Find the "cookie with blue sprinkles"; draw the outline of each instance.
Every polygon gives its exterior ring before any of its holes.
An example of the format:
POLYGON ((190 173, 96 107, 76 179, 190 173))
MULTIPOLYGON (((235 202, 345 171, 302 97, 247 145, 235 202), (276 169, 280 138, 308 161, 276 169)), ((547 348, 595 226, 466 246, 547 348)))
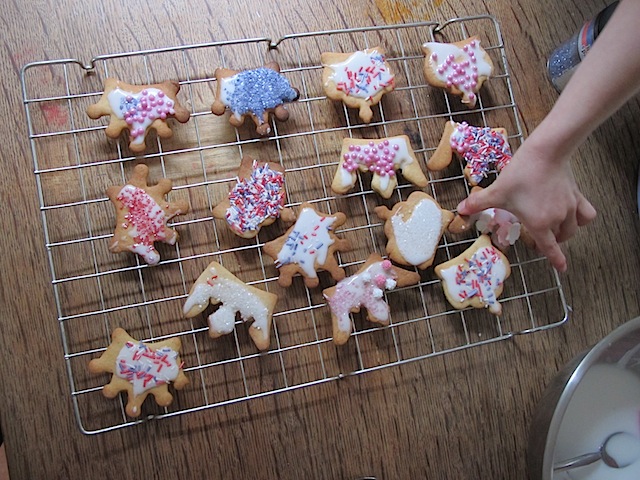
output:
POLYGON ((232 113, 228 121, 235 127, 240 127, 244 122, 246 118, 251 118, 255 124, 257 133, 262 136, 268 135, 271 131, 270 120, 270 114, 280 121, 286 121, 289 117, 289 113, 284 104, 292 102, 299 98, 299 91, 291 85, 287 78, 281 74, 279 64, 272 62, 260 68, 238 71, 225 68, 217 68, 214 74, 217 87, 216 98, 211 109, 214 114, 219 116, 224 115, 227 109, 232 113))

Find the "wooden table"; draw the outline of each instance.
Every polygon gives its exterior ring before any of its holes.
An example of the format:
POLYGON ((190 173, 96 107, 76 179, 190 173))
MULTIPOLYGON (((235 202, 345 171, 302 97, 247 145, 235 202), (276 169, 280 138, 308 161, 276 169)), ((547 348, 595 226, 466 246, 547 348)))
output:
MULTIPOLYGON (((68 364, 80 390, 107 382, 84 373, 83 366, 105 346, 106 329, 115 326, 110 301, 125 305, 139 302, 123 285, 104 276, 100 324, 64 322, 71 348, 97 349, 95 354, 66 362, 60 338, 57 305, 63 305, 63 318, 92 308, 96 288, 79 281, 54 298, 19 75, 22 66, 33 61, 73 58, 87 61, 97 55, 259 37, 274 39, 293 33, 420 22, 486 14, 494 15, 501 28, 515 97, 525 134, 539 123, 557 96, 546 77, 545 62, 550 51, 605 6, 605 1, 573 2, 497 1, 493 2, 348 0, 319 4, 308 2, 232 2, 228 5, 202 0, 147 3, 138 1, 3 3, 4 45, 0 67, 5 93, 0 101, 6 118, 1 152, 5 167, 2 195, 6 206, 0 334, 2 366, 0 417, 12 479, 140 478, 363 478, 525 478, 527 437, 534 408, 546 385, 564 363, 619 325, 640 314, 638 238, 640 231, 635 195, 640 143, 640 108, 636 98, 596 131, 575 157, 574 170, 581 189, 599 211, 599 217, 564 246, 571 267, 560 280, 573 313, 569 322, 559 327, 301 389, 163 419, 95 435, 82 435, 74 416, 67 370, 68 364)), ((144 298, 146 316, 166 319, 152 335, 167 335, 185 328, 179 310, 186 288, 174 277, 179 261, 151 270, 136 266, 135 259, 123 254, 103 268, 131 268, 121 283, 143 275, 150 295, 170 296, 183 289, 177 301, 153 305, 153 298, 144 298)), ((202 195, 187 187, 190 175, 167 159, 163 171, 175 181, 177 195, 187 196, 193 211, 183 225, 184 241, 180 255, 195 257, 182 274, 192 280, 211 258, 203 254, 234 241, 220 227, 218 240, 194 219, 208 215, 202 195)), ((83 248, 53 257, 56 271, 81 272, 85 255, 101 259, 112 221, 109 202, 96 202, 96 208, 106 211, 90 235, 99 252, 83 248)), ((210 375, 209 402, 216 398, 216 389, 243 388, 225 367, 215 372, 192 372, 191 390, 176 393, 176 409, 202 404, 201 377, 210 375)), ((107 165, 103 172, 79 167, 59 174, 53 187, 43 175, 46 201, 64 202, 65 192, 76 192, 84 180, 92 189, 97 174, 104 175, 105 187, 113 177, 107 165)), ((68 143, 55 137, 48 147, 37 141, 36 155, 46 168, 68 158, 85 158, 85 140, 68 143)), ((205 352, 233 356, 237 345, 243 356, 255 354, 242 330, 234 340, 208 340, 203 316, 193 327, 205 352)), ((106 400, 98 393, 79 411, 91 427, 119 412, 119 400, 106 400)), ((45 108, 40 111, 43 128, 64 130, 70 121, 77 130, 91 122, 64 109, 45 108)), ((265 391, 282 387, 270 374, 274 357, 247 363, 247 375, 255 375, 265 391)), ((64 232, 74 228, 94 206, 85 202, 75 218, 48 217, 48 228, 64 243, 64 232)), ((342 353, 328 342, 320 345, 346 373, 353 369, 353 340, 342 353)), ((207 62, 206 52, 179 53, 165 68, 191 72, 192 63, 207 62)), ((262 271, 252 255, 239 254, 229 261, 243 279, 262 271)), ((556 302, 545 305, 532 298, 537 317, 552 324, 563 315, 556 302)), ((98 129, 90 141, 104 158, 122 151, 98 129)), ((361 341, 363 349, 383 345, 380 352, 366 352, 381 363, 397 361, 383 339, 361 341)), ((60 81, 58 66, 39 72, 43 96, 60 81)), ((301 202, 311 179, 300 174, 289 186, 293 202, 301 202)), ((269 56, 268 49, 241 46, 225 60, 231 66, 245 55, 269 56)), ((153 55, 141 64, 134 60, 130 82, 157 67, 153 55)), ((326 318, 318 288, 310 294, 313 307, 303 314, 326 318)), ((307 294, 298 278, 284 300, 290 307, 307 294)), ((205 89, 189 99, 204 127, 208 119, 198 95, 214 94, 205 89)), ((366 246, 344 260, 350 274, 362 259, 366 246)), ((318 136, 318 159, 339 148, 318 136)), ((211 181, 232 176, 230 163, 212 171, 211 181)), ((86 91, 99 92, 99 77, 86 76, 86 91)), ((123 321, 135 330, 140 320, 126 308, 123 321)), ((82 77, 74 66, 66 67, 67 85, 82 77)), ((286 146, 302 158, 306 145, 294 147, 295 135, 286 146)), ((427 100, 442 106, 443 98, 425 90, 427 100)), ((343 110, 332 105, 328 111, 345 121, 343 110)), ((185 159, 199 169, 201 153, 185 159)), ((457 200, 442 194, 447 208, 454 208, 457 200)), ((199 140, 216 144, 204 128, 199 140)), ((181 126, 175 126, 176 141, 194 142, 180 136, 181 126)), ((470 326, 468 334, 483 333, 483 326, 470 326)), ((280 224, 263 241, 283 233, 280 224)), ((289 381, 298 375, 294 362, 290 366, 289 381)), ((362 232, 345 232, 357 243, 362 232)), ((319 325, 319 339, 327 335, 326 325, 319 325)), ((283 126, 279 133, 295 132, 294 126, 283 126)), ((348 215, 358 208, 341 203, 348 215)), ((275 271, 267 259, 267 278, 275 271)), ((329 277, 322 277, 324 287, 333 284, 329 277)), ((353 36, 354 44, 371 37, 353 36)), ((146 404, 147 412, 164 413, 146 404)), ((357 319, 360 330, 371 327, 357 319)), ((250 128, 240 133, 250 140, 250 128)))

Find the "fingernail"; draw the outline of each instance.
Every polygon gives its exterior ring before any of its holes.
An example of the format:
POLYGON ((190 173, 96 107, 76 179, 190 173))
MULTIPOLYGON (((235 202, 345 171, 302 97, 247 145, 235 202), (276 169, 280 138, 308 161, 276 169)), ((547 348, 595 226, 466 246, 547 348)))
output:
POLYGON ((464 209, 465 209, 466 204, 466 200, 464 200, 460 202, 456 208, 457 211, 459 212, 464 209))

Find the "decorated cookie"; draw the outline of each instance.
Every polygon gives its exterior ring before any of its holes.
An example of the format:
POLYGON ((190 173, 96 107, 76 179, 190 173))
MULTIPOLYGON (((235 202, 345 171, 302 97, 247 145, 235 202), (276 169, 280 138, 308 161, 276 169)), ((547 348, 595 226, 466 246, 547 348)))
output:
POLYGON ((363 306, 367 311, 367 317, 369 321, 383 325, 389 325, 390 316, 390 309, 384 298, 384 292, 399 287, 404 287, 417 284, 421 277, 415 272, 411 272, 395 266, 388 260, 384 260, 379 254, 373 253, 357 273, 340 281, 337 285, 324 290, 323 294, 331 311, 333 330, 333 339, 336 344, 341 345, 347 342, 352 330, 350 313, 358 313, 363 306))
POLYGON ((478 185, 494 168, 498 173, 510 162, 512 155, 508 141, 506 130, 502 128, 480 127, 470 126, 466 122, 460 123, 449 121, 445 126, 443 134, 437 149, 427 163, 427 167, 431 170, 436 171, 446 168, 450 163, 454 152, 462 157, 465 162, 464 175, 471 186, 478 185))
POLYGON ((380 46, 370 49, 348 53, 342 53, 326 52, 321 54, 321 62, 323 66, 323 84, 326 95, 331 99, 341 101, 349 107, 359 109, 359 117, 364 123, 369 123, 373 116, 371 107, 379 103, 384 94, 392 91, 395 87, 394 75, 385 59, 385 52, 380 46))
POLYGON ((117 139, 124 129, 129 130, 130 140, 129 147, 132 152, 141 153, 146 149, 145 139, 149 129, 154 128, 160 138, 167 138, 172 136, 172 131, 167 123, 167 119, 172 117, 182 123, 188 122, 191 113, 178 103, 177 94, 180 88, 179 84, 174 81, 167 81, 159 84, 143 85, 130 85, 114 78, 107 78, 104 85, 104 92, 99 101, 87 107, 87 113, 90 118, 97 119, 106 115, 110 115, 110 122, 105 132, 108 137, 117 139))
POLYGON ((252 238, 257 235, 261 227, 271 225, 279 217, 288 222, 295 220, 295 213, 289 208, 285 208, 286 196, 284 185, 285 172, 280 164, 269 162, 260 162, 245 155, 242 161, 237 176, 237 183, 229 194, 228 199, 217 205, 212 211, 215 218, 226 220, 229 227, 235 234, 243 238, 252 238))
POLYGON ((454 95, 462 97, 462 103, 471 108, 475 107, 477 100, 477 94, 483 84, 491 75, 493 71, 493 64, 488 54, 480 45, 480 40, 476 37, 471 37, 462 41, 453 43, 428 42, 422 45, 425 56, 424 73, 428 83, 435 87, 444 89, 454 95))
POLYGON ((108 249, 114 253, 128 251, 138 254, 150 265, 154 265, 159 262, 160 256, 154 245, 155 241, 174 245, 178 238, 178 234, 174 229, 167 227, 167 221, 177 215, 186 213, 190 207, 186 201, 168 202, 164 198, 172 189, 172 181, 163 177, 155 186, 147 186, 149 168, 145 164, 140 164, 135 167, 132 176, 127 184, 123 186, 112 186, 107 189, 107 195, 114 205, 116 212, 116 225, 113 238, 108 249))
POLYGON ((491 244, 490 236, 481 235, 471 246, 460 255, 435 267, 435 273, 441 279, 446 297, 452 306, 457 309, 462 309, 468 306, 479 308, 488 308, 493 314, 500 315, 502 311, 502 307, 498 300, 503 288, 504 281, 508 278, 511 272, 509 261, 503 253, 491 244))
POLYGON ((409 138, 404 135, 375 140, 344 138, 340 159, 331 187, 334 192, 340 194, 345 194, 354 186, 357 180, 356 170, 364 172, 370 171, 373 175, 370 187, 384 198, 389 198, 398 183, 396 173, 399 169, 402 173, 403 177, 418 187, 424 187, 428 185, 428 181, 423 172, 411 147, 409 138))
POLYGON ((218 263, 213 260, 195 282, 183 307, 183 312, 187 318, 191 318, 199 314, 206 309, 209 304, 220 305, 208 318, 210 337, 215 338, 234 332, 235 320, 238 313, 243 321, 254 320, 249 329, 249 335, 259 350, 265 350, 269 348, 272 317, 278 296, 246 284, 240 280, 218 263))
POLYGON ((217 88, 216 99, 212 106, 212 112, 216 115, 223 115, 227 108, 232 112, 229 121, 234 127, 240 127, 248 116, 254 121, 257 133, 262 136, 270 134, 269 116, 271 112, 278 121, 286 121, 289 117, 289 113, 283 104, 289 102, 293 102, 299 98, 299 91, 291 86, 286 77, 281 74, 279 64, 272 62, 263 67, 251 70, 237 71, 224 68, 217 68, 214 73, 216 80, 217 88))
POLYGON ((411 193, 406 201, 396 203, 391 210, 384 206, 375 207, 374 212, 385 221, 384 232, 388 239, 386 251, 390 259, 402 265, 416 266, 420 269, 425 269, 432 265, 437 248, 444 231, 455 216, 450 211, 442 209, 438 203, 429 195, 419 190, 411 193))
POLYGON ((103 394, 108 398, 114 398, 120 392, 127 392, 128 399, 125 410, 128 416, 137 417, 141 414, 141 406, 149 394, 153 395, 158 405, 168 407, 174 399, 168 389, 168 385, 172 382, 175 389, 179 390, 185 387, 189 382, 182 369, 182 363, 179 357, 181 343, 179 338, 173 338, 153 343, 144 343, 131 338, 123 328, 116 328, 112 333, 112 342, 104 353, 98 358, 91 360, 88 367, 91 373, 111 373, 112 377, 110 382, 103 387, 103 394))
POLYGON ((303 277, 305 285, 310 288, 316 287, 320 283, 316 271, 323 270, 328 271, 334 280, 342 280, 345 275, 344 269, 340 268, 334 255, 339 251, 349 250, 349 242, 336 236, 333 231, 347 220, 344 213, 339 212, 333 215, 327 215, 320 212, 307 203, 303 203, 296 222, 283 236, 265 244, 263 248, 266 254, 273 258, 279 271, 278 283, 284 287, 290 286, 294 275, 299 272, 303 277))
MULTIPOLYGON (((469 216, 462 216, 457 214, 453 220, 449 225, 448 229, 451 233, 458 234, 467 231, 474 226, 481 234, 489 234, 494 245, 504 251, 518 240, 524 231, 520 222, 516 216, 505 210, 496 208, 490 208, 469 216)), ((482 190, 482 187, 476 186, 471 189, 472 193, 476 191, 482 190)))

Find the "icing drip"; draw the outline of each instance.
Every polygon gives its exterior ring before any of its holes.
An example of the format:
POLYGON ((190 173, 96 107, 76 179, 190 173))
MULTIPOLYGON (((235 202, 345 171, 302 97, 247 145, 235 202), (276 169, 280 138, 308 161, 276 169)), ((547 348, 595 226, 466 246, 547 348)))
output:
POLYGON ((119 193, 117 198, 127 210, 125 217, 126 222, 121 226, 128 230, 128 234, 134 239, 133 251, 141 255, 148 264, 156 264, 159 260, 159 255, 155 250, 153 245, 155 241, 162 241, 166 239, 165 228, 166 217, 163 210, 150 195, 141 189, 132 185, 125 185, 119 193))
POLYGON ((447 283, 447 287, 450 293, 461 302, 477 296, 488 309, 497 304, 496 289, 502 285, 506 277, 506 267, 496 248, 492 246, 479 248, 465 263, 452 266, 441 271, 442 278, 447 283))
POLYGON ((265 219, 271 217, 278 218, 284 205, 285 193, 284 188, 284 175, 270 168, 267 164, 257 168, 257 162, 253 161, 253 172, 250 177, 239 181, 229 195, 230 206, 226 213, 226 219, 231 228, 239 233, 258 230, 265 219))
POLYGON ((219 100, 232 111, 238 119, 247 114, 255 115, 264 124, 264 116, 266 111, 273 109, 285 102, 291 102, 298 98, 298 92, 290 86, 289 81, 278 72, 272 69, 264 67, 252 70, 246 70, 224 79, 220 80, 222 83, 219 100))
POLYGON ((385 57, 376 50, 369 52, 359 51, 350 56, 346 61, 328 66, 333 69, 334 73, 329 79, 335 83, 337 89, 351 96, 369 100, 379 92, 390 86, 394 86, 394 74, 385 66, 385 57))
POLYGON ((332 225, 335 221, 334 217, 319 216, 312 208, 304 208, 301 213, 278 256, 276 262, 277 269, 286 264, 298 264, 308 278, 317 278, 315 264, 325 264, 328 254, 328 249, 334 242, 329 233, 332 225))
POLYGON ((134 396, 137 396, 150 389, 174 381, 177 377, 181 367, 177 362, 178 353, 170 348, 166 347, 154 350, 141 342, 135 343, 129 341, 122 348, 116 360, 116 375, 132 383, 134 396))
POLYGON ((337 318, 339 331, 350 332, 350 322, 349 315, 351 311, 362 306, 366 308, 371 316, 381 322, 386 323, 389 318, 389 306, 384 300, 384 290, 393 290, 396 286, 396 275, 389 260, 385 260, 370 265, 362 272, 340 281, 336 286, 335 294, 327 300, 332 312, 337 318))
POLYGON ((464 122, 456 124, 455 129, 450 138, 450 146, 465 159, 471 180, 476 184, 486 177, 491 168, 495 167, 499 173, 510 161, 512 156, 510 147, 505 136, 493 130, 489 127, 473 127, 464 122))
POLYGON ((152 123, 158 119, 164 120, 175 113, 173 100, 167 97, 163 91, 155 88, 148 88, 136 94, 116 88, 108 94, 108 99, 112 110, 117 117, 124 120, 129 127, 130 133, 134 143, 142 143, 147 130, 152 123))

